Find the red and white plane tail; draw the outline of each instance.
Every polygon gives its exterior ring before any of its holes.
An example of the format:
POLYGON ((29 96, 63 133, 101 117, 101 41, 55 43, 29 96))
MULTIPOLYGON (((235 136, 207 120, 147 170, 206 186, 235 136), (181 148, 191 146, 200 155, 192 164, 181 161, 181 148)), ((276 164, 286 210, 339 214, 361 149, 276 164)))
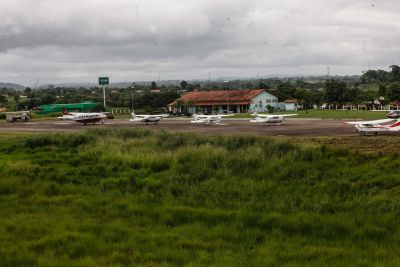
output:
POLYGON ((400 119, 398 120, 394 123, 388 126, 389 130, 392 131, 400 131, 400 119))

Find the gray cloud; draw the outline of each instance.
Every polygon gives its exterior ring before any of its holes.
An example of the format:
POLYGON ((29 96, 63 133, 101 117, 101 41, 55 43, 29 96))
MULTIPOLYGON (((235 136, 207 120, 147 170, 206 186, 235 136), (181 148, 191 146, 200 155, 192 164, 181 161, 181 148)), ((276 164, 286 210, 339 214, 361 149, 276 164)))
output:
POLYGON ((328 65, 334 74, 358 74, 369 66, 376 68, 386 68, 399 58, 400 25, 399 6, 395 0, 356 1, 332 0, 311 0, 306 2, 291 0, 274 1, 256 0, 243 1, 237 0, 221 0, 217 1, 201 0, 142 0, 138 1, 122 0, 68 0, 2 0, 0 7, 0 80, 32 85, 39 78, 45 83, 95 81, 99 75, 109 75, 113 81, 156 79, 160 73, 162 79, 186 79, 207 78, 210 71, 215 76, 246 76, 276 74, 324 74, 328 65))

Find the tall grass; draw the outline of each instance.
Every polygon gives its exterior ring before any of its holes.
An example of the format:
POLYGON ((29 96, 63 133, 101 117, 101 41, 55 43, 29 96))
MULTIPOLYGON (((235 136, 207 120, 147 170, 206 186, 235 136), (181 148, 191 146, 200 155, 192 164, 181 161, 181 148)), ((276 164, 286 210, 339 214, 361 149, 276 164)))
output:
POLYGON ((156 132, 140 129, 128 130, 97 129, 78 134, 33 135, 5 139, 0 142, 0 266, 188 266, 291 266, 296 265, 319 266, 399 266, 400 230, 398 223, 400 212, 400 178, 394 170, 400 165, 400 159, 392 155, 363 155, 345 150, 322 147, 312 148, 277 140, 252 136, 206 137, 193 134, 156 132))

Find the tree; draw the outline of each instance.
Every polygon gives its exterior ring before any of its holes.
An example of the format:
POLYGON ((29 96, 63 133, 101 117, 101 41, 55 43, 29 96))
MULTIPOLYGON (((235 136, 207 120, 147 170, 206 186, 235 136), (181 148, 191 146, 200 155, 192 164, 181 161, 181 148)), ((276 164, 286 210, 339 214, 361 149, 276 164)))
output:
POLYGON ((269 113, 273 113, 275 109, 274 107, 268 104, 266 107, 269 113))
POLYGON ((400 99, 400 82, 396 82, 388 85, 387 90, 387 94, 390 101, 399 101, 400 99))
POLYGON ((391 68, 392 80, 395 81, 400 81, 400 67, 397 65, 391 65, 390 68, 391 68))
POLYGON ((24 91, 24 94, 28 96, 29 98, 31 93, 32 93, 32 89, 30 87, 26 87, 24 91))
POLYGON ((7 97, 7 99, 6 106, 9 111, 16 111, 17 109, 17 103, 15 99, 13 98, 15 97, 7 97))
POLYGON ((336 80, 334 79, 330 79, 325 81, 326 98, 327 102, 332 103, 337 103, 342 104, 344 101, 344 95, 347 88, 347 86, 345 82, 336 80))
POLYGON ((260 89, 268 89, 268 85, 262 80, 260 80, 258 87, 260 89))
POLYGON ((186 90, 186 89, 188 85, 188 83, 184 80, 183 80, 180 82, 181 90, 186 90))
POLYGON ((157 85, 155 81, 154 80, 151 84, 151 88, 152 90, 157 89, 157 85))
POLYGON ((346 86, 343 93, 342 101, 345 102, 350 103, 354 103, 358 96, 360 92, 360 90, 359 88, 354 86, 352 87, 350 87, 346 86))
POLYGON ((360 103, 369 102, 374 102, 374 101, 376 98, 377 97, 376 92, 375 90, 360 90, 360 91, 357 97, 356 102, 360 103))
POLYGON ((277 96, 283 100, 288 99, 286 98, 291 98, 296 97, 296 88, 292 86, 293 85, 289 82, 286 82, 279 84, 277 87, 278 94, 280 95, 277 96))
POLYGON ((379 85, 378 94, 379 97, 382 97, 387 98, 388 91, 387 87, 383 85, 379 85))

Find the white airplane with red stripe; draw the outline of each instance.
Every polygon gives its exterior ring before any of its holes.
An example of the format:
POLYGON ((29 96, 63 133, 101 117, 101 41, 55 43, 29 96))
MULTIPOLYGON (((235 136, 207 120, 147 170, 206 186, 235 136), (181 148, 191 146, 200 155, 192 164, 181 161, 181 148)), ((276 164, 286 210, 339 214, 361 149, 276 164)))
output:
POLYGON ((399 132, 400 130, 400 119, 396 120, 394 123, 390 124, 385 124, 395 120, 393 119, 383 119, 381 120, 366 121, 362 121, 346 122, 346 123, 354 125, 359 135, 378 135, 378 133, 382 133, 399 132))

